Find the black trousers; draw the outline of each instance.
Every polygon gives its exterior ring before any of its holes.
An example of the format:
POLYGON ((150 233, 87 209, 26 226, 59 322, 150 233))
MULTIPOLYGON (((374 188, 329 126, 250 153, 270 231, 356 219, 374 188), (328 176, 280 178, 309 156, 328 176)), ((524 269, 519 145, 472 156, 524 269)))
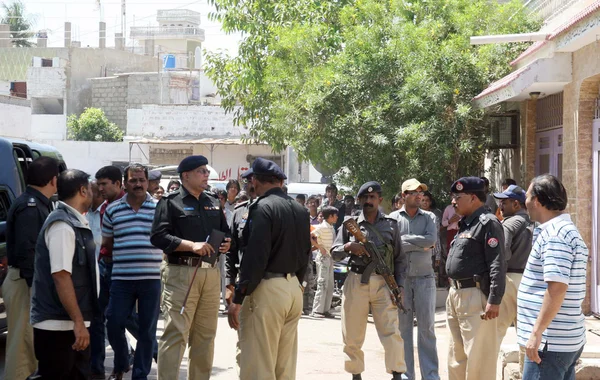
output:
POLYGON ((39 379, 46 380, 71 380, 88 379, 91 377, 90 354, 90 345, 83 351, 76 351, 71 348, 75 341, 75 336, 73 331, 55 331, 43 330, 34 328, 34 348, 36 357, 38 361, 38 371, 39 379))

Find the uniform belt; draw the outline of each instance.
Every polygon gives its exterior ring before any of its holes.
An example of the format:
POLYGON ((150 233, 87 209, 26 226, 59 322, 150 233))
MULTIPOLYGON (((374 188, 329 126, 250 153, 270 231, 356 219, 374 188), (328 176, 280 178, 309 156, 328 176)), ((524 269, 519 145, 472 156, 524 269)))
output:
POLYGON ((269 272, 265 272, 263 277, 264 279, 281 278, 286 278, 289 274, 291 277, 295 277, 297 275, 294 273, 279 273, 269 272))
POLYGON ((518 273, 522 274, 524 273, 524 269, 507 269, 507 273, 518 273))
POLYGON ((215 265, 202 261, 201 257, 178 256, 167 256, 167 260, 169 264, 180 265, 193 267, 197 266, 199 262, 201 262, 199 266, 201 268, 214 268, 215 265))
POLYGON ((364 266, 354 265, 350 265, 350 271, 351 271, 358 274, 363 274, 364 272, 366 267, 364 266))
POLYGON ((450 286, 454 288, 455 289, 460 289, 477 287, 477 285, 475 281, 471 278, 463 279, 459 279, 457 280, 449 278, 450 286))

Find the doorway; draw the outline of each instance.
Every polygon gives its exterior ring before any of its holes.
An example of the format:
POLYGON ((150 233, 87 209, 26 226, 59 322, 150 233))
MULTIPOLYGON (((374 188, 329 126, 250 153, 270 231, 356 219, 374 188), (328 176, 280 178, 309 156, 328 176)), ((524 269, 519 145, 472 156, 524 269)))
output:
POLYGON ((535 167, 536 176, 539 175, 549 173, 562 180, 563 143, 563 127, 560 128, 536 133, 536 169, 535 167))
POLYGON ((592 248, 590 253, 592 260, 592 289, 591 309, 596 315, 600 315, 600 262, 598 229, 600 226, 600 119, 594 119, 592 127, 593 134, 592 145, 593 169, 592 208, 592 248))

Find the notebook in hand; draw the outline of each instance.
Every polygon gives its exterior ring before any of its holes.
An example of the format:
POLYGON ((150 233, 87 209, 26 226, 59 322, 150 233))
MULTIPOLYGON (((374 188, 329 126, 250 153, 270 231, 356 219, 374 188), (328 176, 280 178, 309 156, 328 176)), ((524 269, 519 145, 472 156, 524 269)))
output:
POLYGON ((219 248, 225 237, 225 233, 221 231, 213 229, 210 234, 208 239, 208 243, 213 247, 215 253, 214 253, 209 256, 208 255, 202 256, 202 261, 209 263, 214 265, 218 257, 219 253, 219 248))

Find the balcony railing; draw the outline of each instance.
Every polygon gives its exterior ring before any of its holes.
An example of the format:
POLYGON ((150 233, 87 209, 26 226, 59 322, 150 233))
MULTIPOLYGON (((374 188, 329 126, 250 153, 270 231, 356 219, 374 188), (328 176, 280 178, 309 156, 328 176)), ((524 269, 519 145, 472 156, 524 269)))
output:
POLYGON ((203 29, 194 27, 132 27, 130 34, 131 38, 144 39, 157 39, 164 38, 169 39, 173 38, 192 39, 203 41, 205 40, 205 33, 203 29))
POLYGON ((583 0, 526 0, 524 5, 527 9, 527 13, 531 15, 535 15, 541 18, 542 20, 547 21, 551 19, 572 5, 583 0))
POLYGON ((183 9, 172 9, 170 10, 158 10, 157 15, 157 21, 162 24, 163 23, 169 23, 172 21, 180 21, 193 24, 199 25, 201 20, 200 13, 194 11, 183 9))

